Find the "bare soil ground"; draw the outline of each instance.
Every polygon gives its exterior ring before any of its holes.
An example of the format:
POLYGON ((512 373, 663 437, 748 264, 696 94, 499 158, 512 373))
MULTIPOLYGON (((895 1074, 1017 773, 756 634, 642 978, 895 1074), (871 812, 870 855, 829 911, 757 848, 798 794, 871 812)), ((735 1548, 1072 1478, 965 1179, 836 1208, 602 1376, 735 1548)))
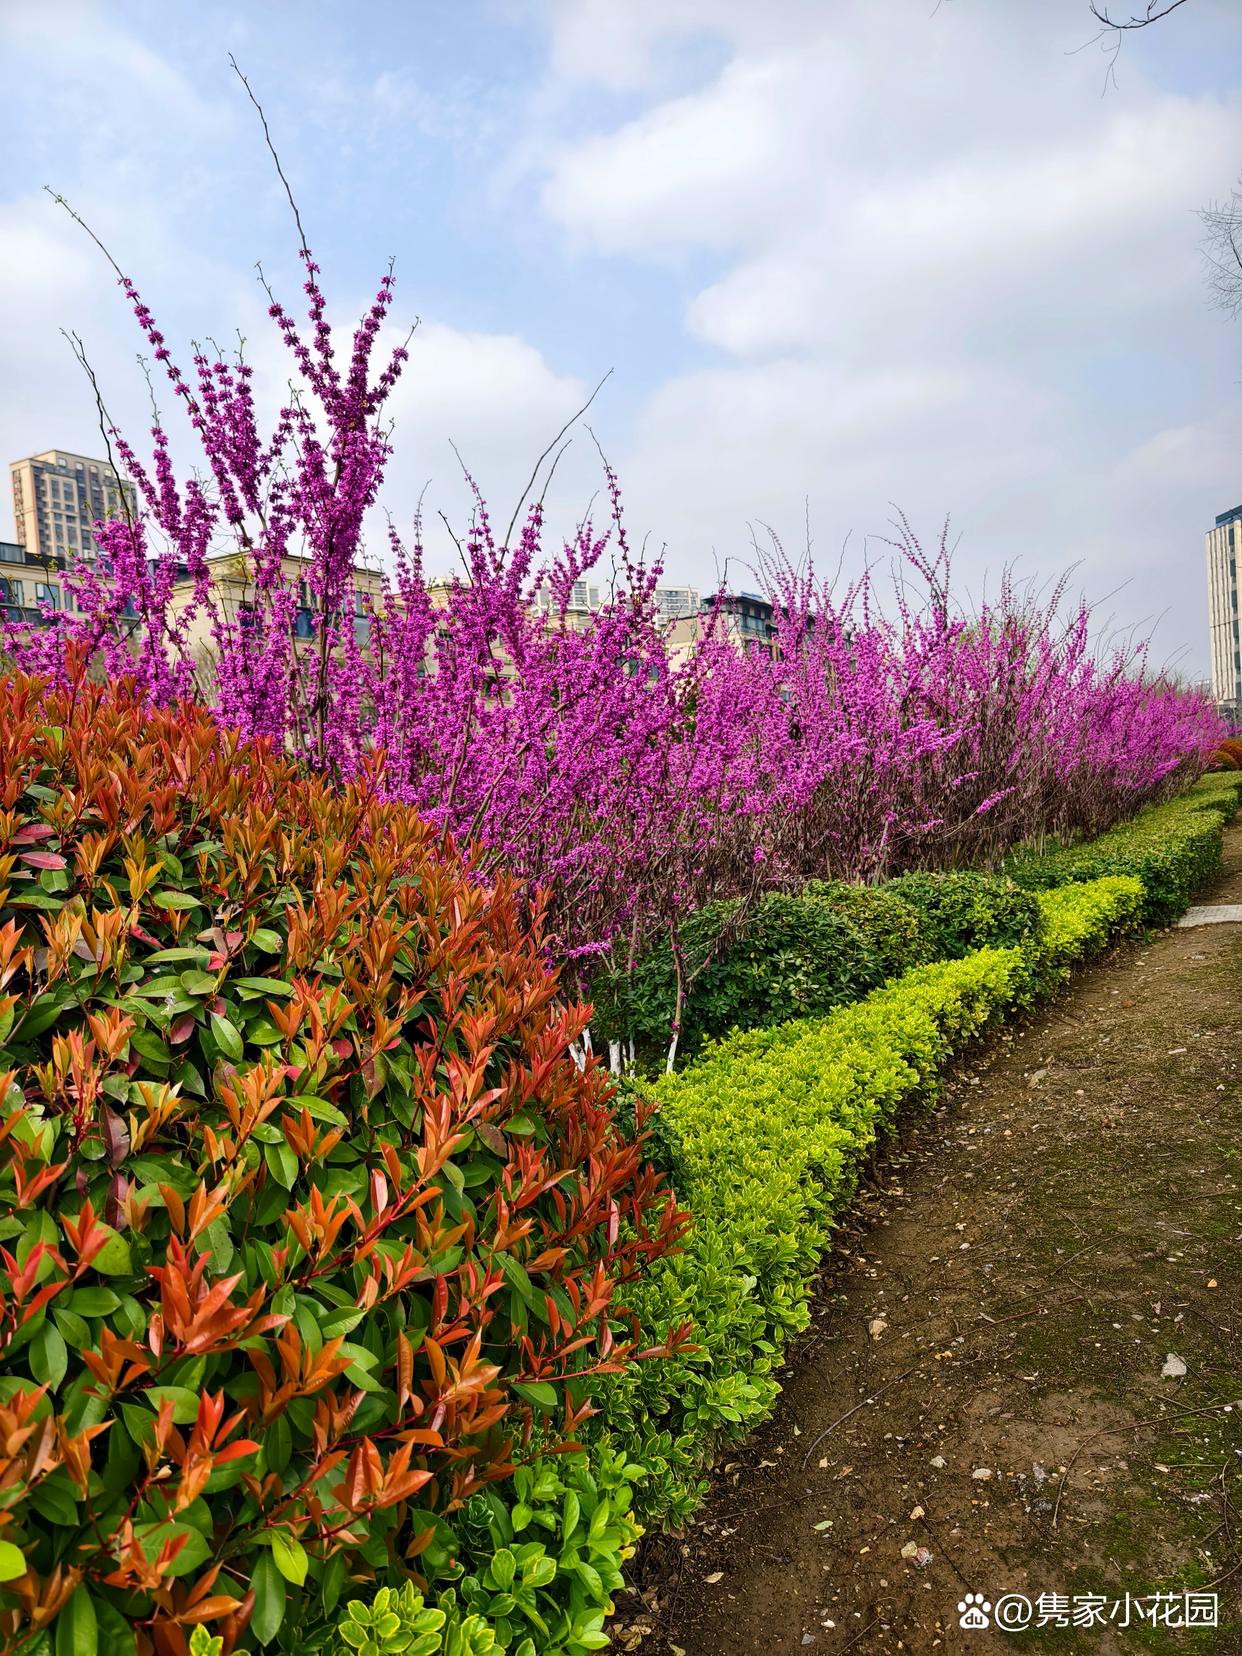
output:
MULTIPOLYGON (((618 1625, 618 1644, 643 1656, 747 1656, 751 1653, 1007 1652, 1017 1648, 1107 1656, 1132 1650, 1242 1653, 1242 926, 1221 923, 1126 944, 1088 970, 1040 1018, 989 1043, 877 1169, 823 1276, 816 1318, 793 1361, 778 1414, 719 1467, 712 1496, 686 1539, 651 1538, 637 1588, 618 1625), (1110 1601, 1190 1588, 1218 1592, 1220 1629, 1186 1634, 1144 1624, 963 1632, 957 1608, 967 1594, 1103 1594, 1110 1601)), ((1227 834, 1225 872, 1201 901, 1242 901, 1242 827, 1227 834)))

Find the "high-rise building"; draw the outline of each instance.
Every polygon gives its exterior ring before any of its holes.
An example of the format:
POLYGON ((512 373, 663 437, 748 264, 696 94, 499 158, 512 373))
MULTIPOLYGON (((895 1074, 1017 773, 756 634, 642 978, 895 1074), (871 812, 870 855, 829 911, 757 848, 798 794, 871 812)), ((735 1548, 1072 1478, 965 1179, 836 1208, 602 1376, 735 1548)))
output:
POLYGON ((1242 560, 1242 509, 1241 505, 1217 516, 1214 527, 1206 533, 1206 546, 1212 694, 1218 703, 1235 716, 1242 716, 1242 633, 1239 615, 1239 565, 1242 560))
POLYGON ((701 607, 701 595, 699 589, 689 586, 658 585, 653 592, 657 611, 662 619, 670 620, 696 615, 701 607))
POLYGON ((10 463, 17 544, 22 546, 29 561, 49 569, 92 556, 95 549, 93 523, 122 513, 126 500, 133 511, 136 499, 132 485, 120 477, 110 462, 54 449, 10 463))

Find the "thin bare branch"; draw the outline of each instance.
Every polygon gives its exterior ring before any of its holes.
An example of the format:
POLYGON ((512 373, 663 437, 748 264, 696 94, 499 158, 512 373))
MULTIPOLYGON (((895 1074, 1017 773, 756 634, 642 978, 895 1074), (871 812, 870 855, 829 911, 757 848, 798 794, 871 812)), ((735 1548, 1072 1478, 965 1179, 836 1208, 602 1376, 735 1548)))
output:
POLYGON ((309 255, 309 248, 297 205, 272 139, 266 115, 246 76, 241 70, 234 56, 230 53, 230 64, 245 88, 252 104, 258 113, 262 126, 266 144, 287 197, 300 238, 300 252, 304 255, 309 255))
MULTIPOLYGON (((509 544, 517 519, 527 500, 544 462, 571 428, 590 408, 599 392, 614 371, 611 367, 599 381, 584 405, 569 419, 540 455, 509 522, 505 536, 505 545, 509 544)), ((545 480, 545 490, 550 480, 545 480)))

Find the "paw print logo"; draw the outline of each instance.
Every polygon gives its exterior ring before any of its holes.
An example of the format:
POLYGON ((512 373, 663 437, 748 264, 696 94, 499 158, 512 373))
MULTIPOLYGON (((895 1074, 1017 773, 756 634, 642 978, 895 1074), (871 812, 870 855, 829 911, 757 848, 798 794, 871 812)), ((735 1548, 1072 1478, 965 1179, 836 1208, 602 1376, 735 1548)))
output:
POLYGON ((983 1594, 968 1593, 957 1605, 959 1616, 959 1628, 966 1630, 987 1630, 990 1626, 990 1616, 992 1605, 983 1594))

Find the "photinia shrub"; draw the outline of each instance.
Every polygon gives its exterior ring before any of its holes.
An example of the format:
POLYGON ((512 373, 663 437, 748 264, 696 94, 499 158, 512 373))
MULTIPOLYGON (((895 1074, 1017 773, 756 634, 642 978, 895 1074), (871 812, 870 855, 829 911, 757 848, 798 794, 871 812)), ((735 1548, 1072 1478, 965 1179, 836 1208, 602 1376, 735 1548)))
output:
POLYGON ((616 1129, 602 1072, 571 1055, 586 1013, 564 1002, 513 884, 480 882, 411 808, 385 800, 372 770, 340 789, 306 776, 260 742, 246 745, 185 704, 155 710, 131 687, 87 684, 79 663, 61 686, 14 675, 0 685, 0 1645, 19 1650, 51 1631, 56 1650, 185 1654, 191 1628, 209 1628, 224 1646, 314 1647, 354 1583, 413 1580, 451 1517, 533 1455, 573 1439, 594 1380, 638 1355, 619 1291, 676 1241, 683 1219, 636 1142, 616 1129))

